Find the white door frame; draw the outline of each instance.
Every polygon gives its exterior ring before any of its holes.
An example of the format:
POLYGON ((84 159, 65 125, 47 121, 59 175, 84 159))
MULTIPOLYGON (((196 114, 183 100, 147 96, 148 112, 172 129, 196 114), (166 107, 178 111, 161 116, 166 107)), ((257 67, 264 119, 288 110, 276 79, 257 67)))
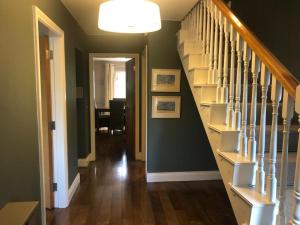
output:
POLYGON ((36 90, 37 111, 38 133, 39 155, 40 181, 42 216, 42 224, 46 225, 45 193, 45 180, 43 172, 44 170, 44 147, 42 127, 46 125, 43 124, 42 115, 42 104, 41 83, 40 62, 39 39, 39 23, 43 24, 49 31, 49 37, 50 49, 53 50, 53 60, 51 60, 51 78, 52 100, 52 111, 53 119, 56 123, 56 128, 53 134, 53 178, 55 183, 57 183, 58 188, 57 192, 54 192, 54 206, 57 208, 66 208, 69 204, 68 185, 68 170, 67 137, 67 126, 66 103, 66 91, 65 54, 64 31, 57 26, 53 21, 36 6, 33 6, 33 19, 34 41, 35 70, 36 90))
POLYGON ((97 58, 134 58, 136 63, 135 78, 135 134, 136 132, 135 139, 135 158, 138 160, 144 160, 144 153, 140 151, 140 68, 139 70, 140 64, 140 58, 139 54, 125 53, 89 53, 89 66, 90 100, 90 117, 91 139, 91 161, 95 161, 96 157, 95 140, 95 108, 94 85, 94 59, 97 58))

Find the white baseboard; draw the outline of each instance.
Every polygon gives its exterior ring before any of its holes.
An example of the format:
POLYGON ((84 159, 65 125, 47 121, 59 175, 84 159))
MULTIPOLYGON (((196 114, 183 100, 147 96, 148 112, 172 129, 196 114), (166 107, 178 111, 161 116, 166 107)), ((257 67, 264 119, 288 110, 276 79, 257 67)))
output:
POLYGON ((68 191, 68 195, 69 203, 70 203, 76 191, 80 184, 80 174, 78 173, 75 178, 73 182, 68 191))
POLYGON ((80 157, 78 160, 78 167, 88 167, 89 164, 91 160, 91 152, 87 157, 82 159, 80 157))
POLYGON ((219 171, 190 171, 186 172, 165 172, 151 173, 147 173, 147 182, 163 182, 182 181, 192 181, 211 180, 220 180, 221 176, 219 171))

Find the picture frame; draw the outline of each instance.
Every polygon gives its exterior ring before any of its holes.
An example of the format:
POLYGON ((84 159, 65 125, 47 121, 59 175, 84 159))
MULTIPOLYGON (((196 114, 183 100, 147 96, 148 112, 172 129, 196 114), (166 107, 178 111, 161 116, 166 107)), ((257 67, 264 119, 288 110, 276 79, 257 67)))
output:
POLYGON ((152 96, 152 118, 180 118, 181 112, 181 97, 179 96, 152 96))
POLYGON ((181 70, 179 69, 152 69, 151 89, 152 92, 180 92, 181 74, 181 70))

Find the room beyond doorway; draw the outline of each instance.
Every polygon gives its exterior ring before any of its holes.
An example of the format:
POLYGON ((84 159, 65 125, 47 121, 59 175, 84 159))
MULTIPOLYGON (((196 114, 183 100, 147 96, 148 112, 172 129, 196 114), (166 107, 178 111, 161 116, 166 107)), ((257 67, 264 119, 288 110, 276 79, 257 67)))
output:
MULTIPOLYGON (((140 58, 139 54, 117 54, 95 53, 91 53, 89 58, 90 66, 90 115, 91 137, 91 158, 93 162, 96 158, 95 150, 96 148, 95 135, 99 128, 95 126, 98 118, 96 113, 101 112, 104 116, 106 112, 110 116, 111 111, 115 113, 114 107, 110 104, 118 105, 118 101, 121 105, 124 101, 124 111, 125 117, 120 120, 118 126, 108 126, 109 132, 114 133, 120 132, 125 134, 127 141, 126 143, 132 143, 126 148, 131 149, 131 155, 133 159, 140 160, 145 160, 145 152, 141 152, 140 139, 141 141, 140 128, 140 58), (132 73, 132 75, 128 77, 128 73, 132 73), (131 137, 133 141, 128 141, 131 137), (123 122, 124 121, 123 125, 119 125, 123 122)), ((102 122, 106 123, 103 119, 102 122)))

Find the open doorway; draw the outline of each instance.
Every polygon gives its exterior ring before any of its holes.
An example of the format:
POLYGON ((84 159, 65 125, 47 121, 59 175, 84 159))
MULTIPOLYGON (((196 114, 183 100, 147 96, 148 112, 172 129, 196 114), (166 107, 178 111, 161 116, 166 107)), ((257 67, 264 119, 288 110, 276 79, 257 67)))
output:
POLYGON ((103 138, 103 135, 119 136, 116 140, 124 140, 124 148, 126 151, 126 156, 132 159, 138 159, 139 149, 139 137, 136 137, 136 129, 139 117, 139 108, 136 108, 136 103, 139 98, 139 92, 136 93, 138 85, 137 83, 139 74, 136 74, 136 68, 139 68, 138 61, 131 56, 123 57, 93 57, 93 92, 92 97, 94 104, 93 108, 95 123, 92 125, 95 133, 95 141, 96 145, 99 144, 99 139, 103 138))
MULTIPOLYGON (((66 97, 65 60, 64 33, 51 19, 35 6, 33 6, 35 67, 37 112, 38 130, 39 152, 40 181, 41 199, 41 208, 42 224, 46 225, 46 208, 64 208, 68 206, 76 185, 72 184, 69 190, 68 175, 67 142, 66 97)), ((79 185, 79 175, 78 175, 75 183, 79 185)))
POLYGON ((107 134, 120 134, 124 135, 127 156, 136 160, 143 160, 145 157, 140 146, 141 135, 140 132, 140 60, 139 54, 110 54, 94 53, 90 55, 90 98, 91 138, 91 154, 96 160, 96 135, 100 132, 104 132, 107 134), (112 118, 117 115, 118 119, 112 118))

